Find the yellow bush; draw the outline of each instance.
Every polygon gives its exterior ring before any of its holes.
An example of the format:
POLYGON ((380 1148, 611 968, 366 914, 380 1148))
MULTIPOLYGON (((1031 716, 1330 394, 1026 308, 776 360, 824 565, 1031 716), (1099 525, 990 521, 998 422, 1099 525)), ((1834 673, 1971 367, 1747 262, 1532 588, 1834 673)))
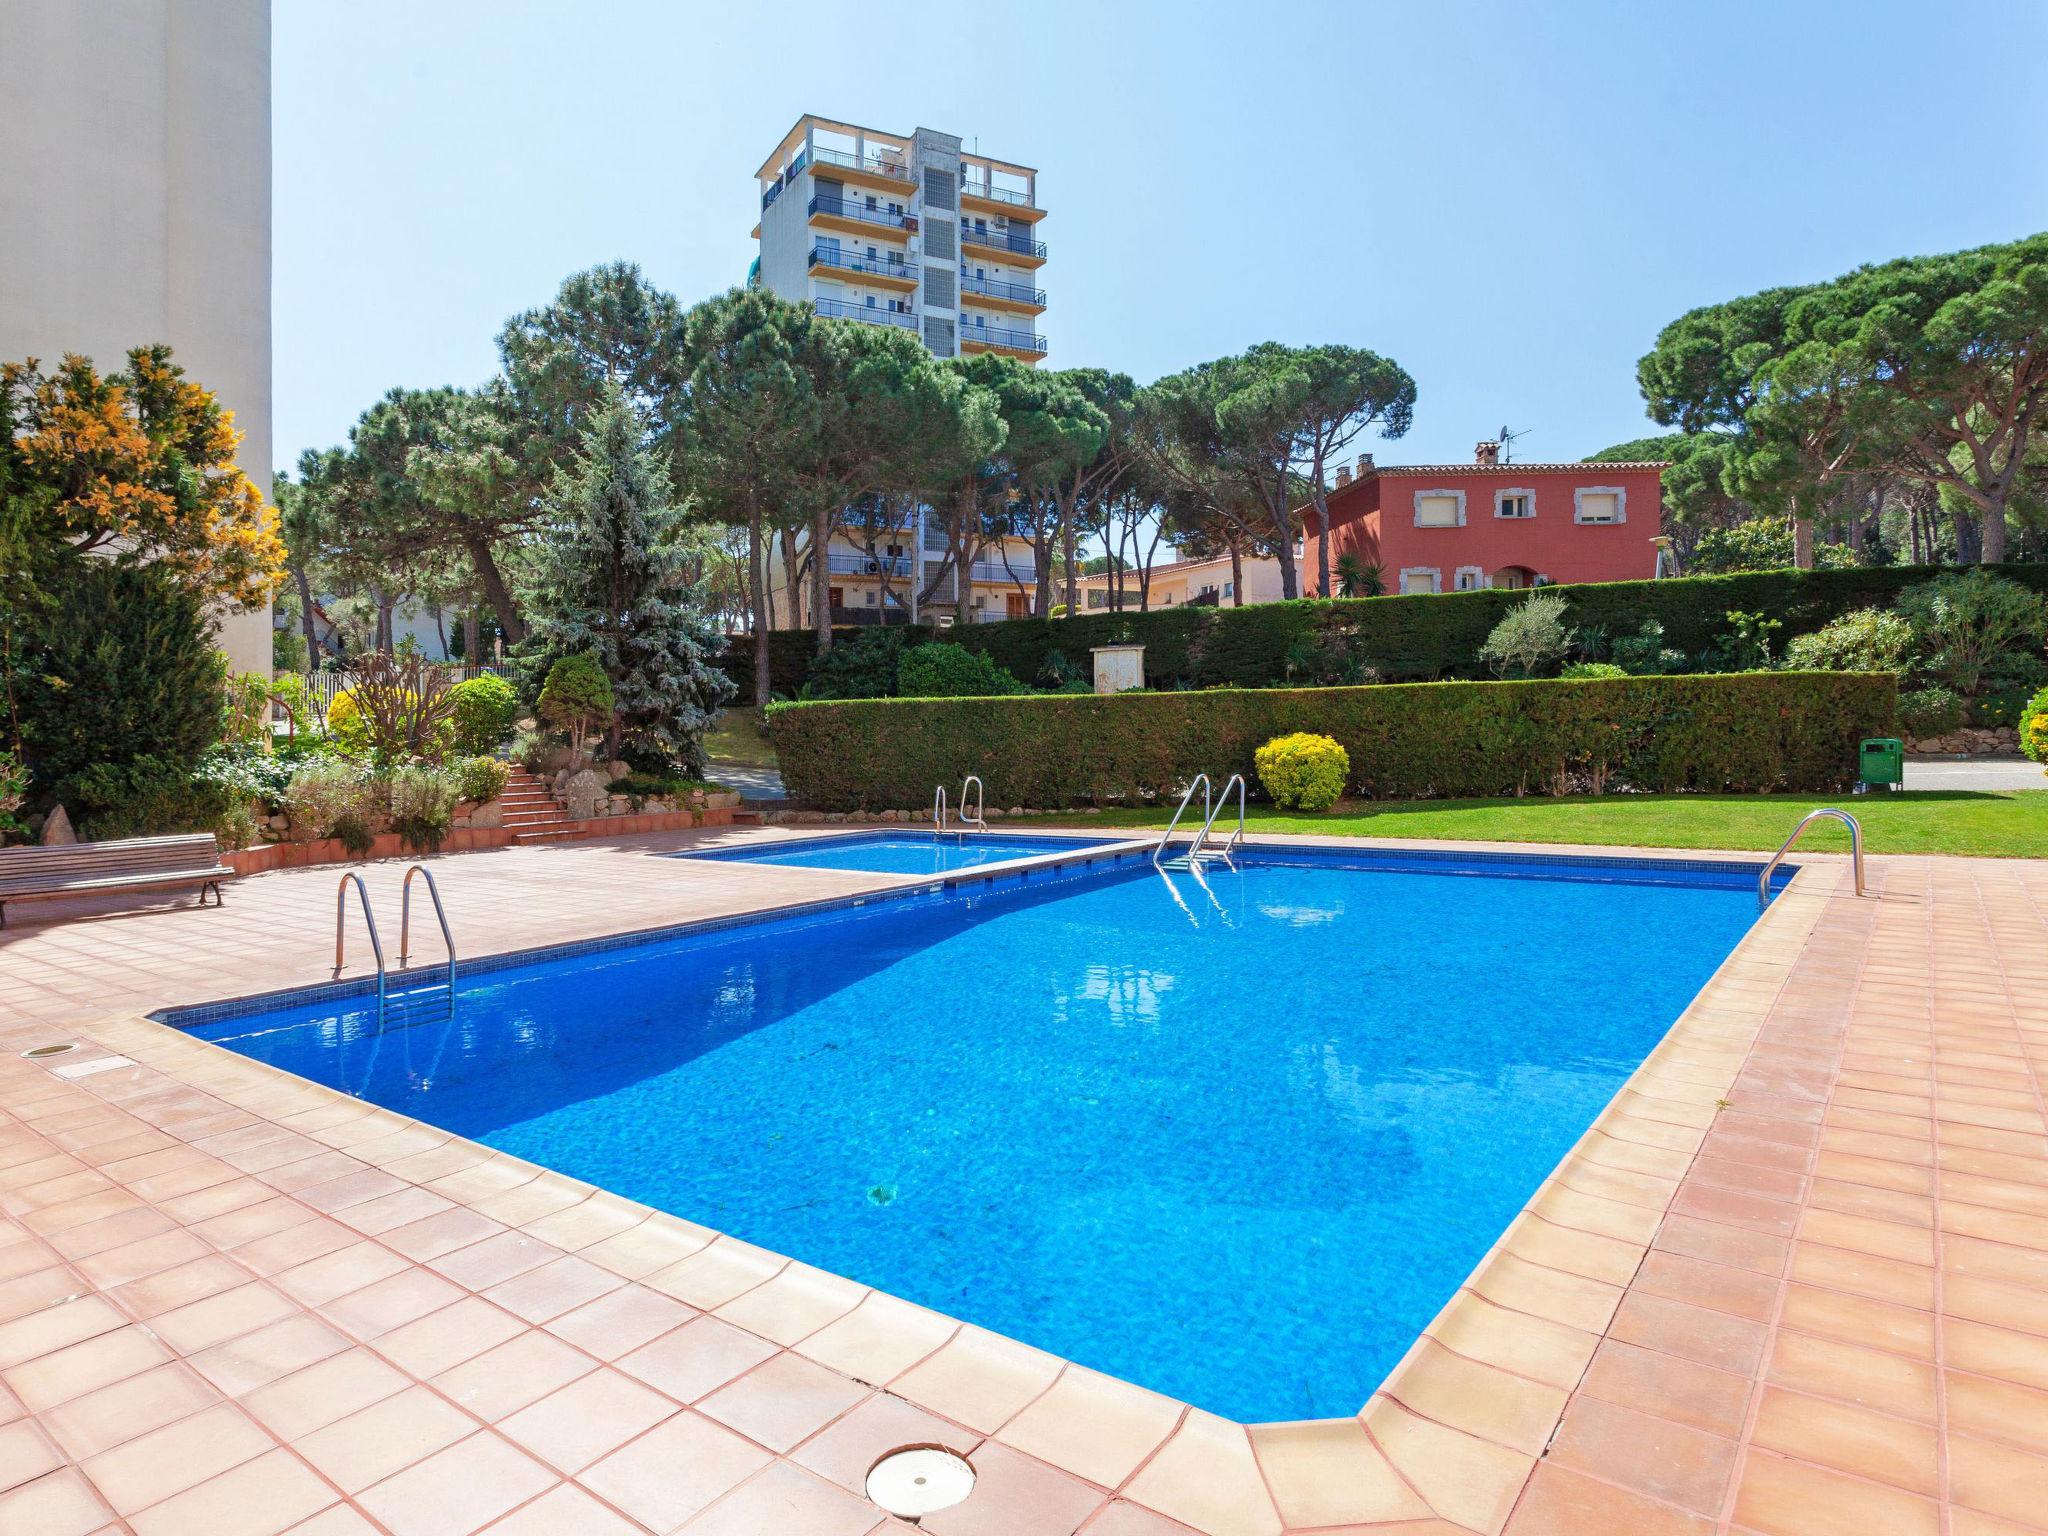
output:
POLYGON ((1346 749, 1331 736, 1297 732, 1277 737, 1257 749, 1253 757, 1258 776, 1277 807, 1320 812, 1329 808, 1342 796, 1349 776, 1350 762, 1346 749))

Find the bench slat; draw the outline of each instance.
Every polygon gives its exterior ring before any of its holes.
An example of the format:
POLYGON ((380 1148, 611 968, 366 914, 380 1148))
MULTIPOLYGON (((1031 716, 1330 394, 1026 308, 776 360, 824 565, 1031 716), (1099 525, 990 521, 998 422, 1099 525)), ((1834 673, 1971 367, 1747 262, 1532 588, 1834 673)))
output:
POLYGON ((235 872, 221 862, 216 838, 211 834, 185 834, 172 836, 0 850, 0 901, 36 899, 45 896, 209 883, 232 877, 235 872))

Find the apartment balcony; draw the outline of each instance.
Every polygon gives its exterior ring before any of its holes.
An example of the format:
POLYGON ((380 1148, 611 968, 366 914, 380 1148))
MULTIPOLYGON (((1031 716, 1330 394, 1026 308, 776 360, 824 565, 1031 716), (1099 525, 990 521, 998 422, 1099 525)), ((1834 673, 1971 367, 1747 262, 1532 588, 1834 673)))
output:
POLYGON ((873 257, 821 245, 812 247, 809 256, 809 268, 851 275, 873 283, 913 291, 917 285, 920 270, 917 264, 906 260, 901 253, 873 257))
POLYGON ((962 294, 974 296, 990 307, 1035 314, 1046 309, 1046 291, 1030 285, 971 276, 963 273, 960 280, 962 294))
POLYGON ((863 234, 879 228, 908 233, 919 228, 916 216, 882 207, 871 208, 855 200, 814 195, 806 207, 811 225, 863 234))
POLYGON ((823 317, 847 319, 871 324, 895 326, 915 331, 917 324, 916 316, 908 312, 891 310, 877 305, 871 306, 824 298, 812 300, 816 313, 823 317))
POLYGON ((961 351, 966 352, 997 352, 1034 360, 1046 353, 1048 339, 1028 331, 1004 329, 984 326, 963 325, 959 331, 961 351))
POLYGON ((1046 244, 1029 238, 1028 230, 1021 234, 1007 230, 999 231, 963 222, 960 227, 960 242, 963 248, 984 250, 997 253, 1012 264, 1030 267, 1042 265, 1047 257, 1046 244))
POLYGON ((869 556, 865 554, 828 551, 827 564, 828 574, 879 577, 886 575, 894 579, 908 578, 912 572, 912 559, 908 556, 869 556))
POLYGON ((988 183, 964 177, 959 187, 962 206, 980 205, 988 210, 1007 214, 1018 209, 1039 212, 1028 193, 992 186, 988 183))
POLYGON ((829 167, 841 178, 897 190, 907 190, 915 184, 909 166, 897 159, 870 153, 864 156, 823 147, 814 147, 812 157, 816 167, 829 167))
POLYGON ((1007 564, 1000 559, 990 560, 977 560, 971 567, 971 579, 974 583, 1034 586, 1037 578, 1035 564, 1029 558, 1007 564))

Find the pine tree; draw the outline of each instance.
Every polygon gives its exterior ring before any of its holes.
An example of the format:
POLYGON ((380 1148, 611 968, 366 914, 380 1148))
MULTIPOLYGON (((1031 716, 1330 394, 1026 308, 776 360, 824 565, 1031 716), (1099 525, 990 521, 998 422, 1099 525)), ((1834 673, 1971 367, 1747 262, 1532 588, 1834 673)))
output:
POLYGON ((577 457, 555 479, 546 510, 553 536, 531 598, 535 648, 543 662, 568 654, 592 654, 612 684, 615 708, 610 731, 610 749, 615 757, 627 742, 659 752, 695 775, 703 771, 702 735, 733 685, 710 661, 718 642, 684 573, 689 561, 684 520, 666 465, 650 444, 647 424, 635 406, 614 387, 589 419, 577 457))

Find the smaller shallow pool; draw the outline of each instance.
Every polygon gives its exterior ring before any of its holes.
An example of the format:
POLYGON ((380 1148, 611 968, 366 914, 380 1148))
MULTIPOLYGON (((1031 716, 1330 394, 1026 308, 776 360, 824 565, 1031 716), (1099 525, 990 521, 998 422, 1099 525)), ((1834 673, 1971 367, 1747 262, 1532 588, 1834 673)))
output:
POLYGON ((1101 839, 987 834, 935 836, 927 832, 872 832, 799 839, 742 848, 683 853, 674 857, 905 875, 938 874, 1015 859, 1101 846, 1101 839))

